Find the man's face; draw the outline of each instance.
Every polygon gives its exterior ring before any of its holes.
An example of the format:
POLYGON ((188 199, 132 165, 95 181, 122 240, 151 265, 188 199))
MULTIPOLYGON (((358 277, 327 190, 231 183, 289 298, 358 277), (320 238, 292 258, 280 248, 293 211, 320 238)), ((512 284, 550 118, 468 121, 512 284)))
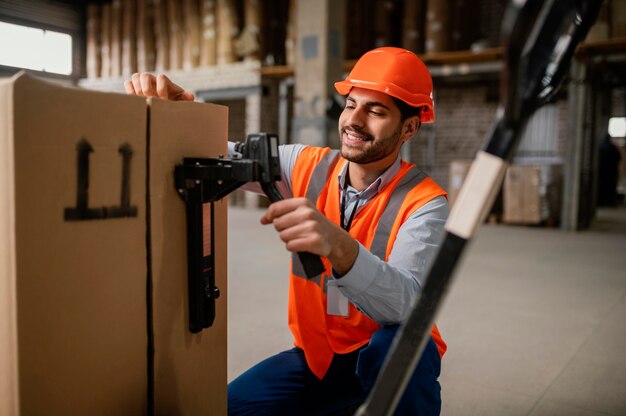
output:
POLYGON ((390 164, 396 159, 402 143, 402 125, 400 112, 390 96, 380 92, 354 87, 347 97, 344 109, 340 117, 338 126, 341 145, 341 155, 351 162, 364 165, 379 162, 375 165, 390 164))

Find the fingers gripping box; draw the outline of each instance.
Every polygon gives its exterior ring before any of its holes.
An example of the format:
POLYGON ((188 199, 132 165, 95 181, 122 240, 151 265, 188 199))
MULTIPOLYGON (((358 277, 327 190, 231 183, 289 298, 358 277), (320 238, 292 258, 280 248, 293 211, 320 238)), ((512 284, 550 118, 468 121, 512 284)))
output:
POLYGON ((173 168, 184 156, 209 157, 226 152, 227 109, 209 104, 152 102, 143 98, 56 86, 23 74, 0 82, 0 314, 0 415, 68 414, 114 415, 169 414, 226 414, 226 211, 224 202, 215 204, 215 233, 216 281, 222 291, 214 326, 194 335, 187 330, 185 209, 173 186, 173 168))

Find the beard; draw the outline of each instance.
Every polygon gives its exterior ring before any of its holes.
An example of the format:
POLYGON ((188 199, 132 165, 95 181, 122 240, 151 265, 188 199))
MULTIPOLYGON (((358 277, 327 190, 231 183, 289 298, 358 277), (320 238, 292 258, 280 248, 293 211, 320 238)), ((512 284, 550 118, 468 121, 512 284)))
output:
POLYGON ((401 139, 402 127, 401 123, 394 132, 390 136, 383 138, 375 138, 371 135, 359 129, 351 127, 344 127, 340 129, 339 137, 341 144, 341 156, 345 159, 351 162, 361 164, 369 164, 383 159, 395 152, 401 139), (370 145, 357 148, 344 145, 343 140, 343 134, 347 131, 352 131, 364 136, 366 142, 370 145))

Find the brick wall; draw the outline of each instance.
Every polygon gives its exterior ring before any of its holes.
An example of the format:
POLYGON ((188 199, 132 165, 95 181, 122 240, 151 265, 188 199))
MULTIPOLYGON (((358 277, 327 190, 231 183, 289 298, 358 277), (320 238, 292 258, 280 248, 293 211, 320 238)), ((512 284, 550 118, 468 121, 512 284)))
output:
POLYGON ((476 153, 482 146, 493 121, 498 102, 489 98, 492 87, 483 85, 473 86, 454 85, 450 86, 436 87, 435 108, 436 119, 434 124, 422 126, 417 136, 412 139, 410 151, 411 161, 431 176, 441 186, 447 189, 450 161, 457 159, 473 159, 476 153), (429 140, 434 143, 434 152, 429 151, 429 140))
MULTIPOLYGON (((435 86, 435 106, 436 120, 434 124, 422 126, 417 136, 412 139, 410 150, 410 160, 427 173, 438 183, 447 190, 449 183, 449 168, 451 160, 460 159, 473 159, 476 153, 484 144, 493 122, 498 104, 496 96, 497 89, 495 85, 480 85, 466 86, 456 85, 435 86), (434 149, 429 147, 429 139, 434 145, 434 149)), ((560 156, 565 157, 567 142, 567 118, 568 112, 567 101, 563 99, 557 102, 558 114, 558 152, 560 156)))

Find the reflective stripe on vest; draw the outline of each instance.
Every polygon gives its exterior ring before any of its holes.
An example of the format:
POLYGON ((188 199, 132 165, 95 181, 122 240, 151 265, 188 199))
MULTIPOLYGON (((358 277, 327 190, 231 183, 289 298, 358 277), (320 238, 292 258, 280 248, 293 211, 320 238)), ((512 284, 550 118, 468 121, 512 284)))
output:
POLYGON ((331 150, 322 158, 315 168, 310 179, 307 189, 306 197, 314 206, 321 191, 326 184, 329 172, 338 160, 339 150, 331 150))
MULTIPOLYGON (((306 197, 314 206, 320 193, 326 184, 330 172, 335 166, 339 158, 339 150, 331 150, 325 155, 324 155, 315 168, 309 181, 306 193, 306 197)), ((298 253, 292 253, 292 273, 298 277, 307 278, 306 274, 297 254, 298 253)), ((321 275, 319 275, 309 279, 317 284, 320 284, 321 275)))
POLYGON ((394 190, 380 219, 370 248, 370 252, 382 260, 386 262, 386 251, 389 240, 390 233, 401 206, 407 194, 427 176, 422 171, 413 166, 394 190))

